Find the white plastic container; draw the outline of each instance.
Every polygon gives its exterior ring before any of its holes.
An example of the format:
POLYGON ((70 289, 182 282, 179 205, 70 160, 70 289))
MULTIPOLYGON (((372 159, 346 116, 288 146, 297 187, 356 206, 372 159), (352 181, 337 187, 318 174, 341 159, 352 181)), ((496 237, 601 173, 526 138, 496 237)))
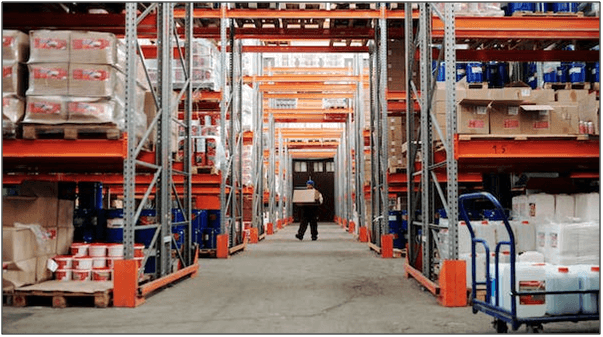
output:
POLYGON ((528 217, 528 199, 526 195, 520 195, 512 198, 512 215, 514 219, 519 220, 527 219, 528 217))
POLYGON ((545 258, 543 254, 539 252, 535 251, 526 251, 521 254, 516 258, 516 262, 531 263, 543 263, 545 262, 545 258))
POLYGON ((87 256, 88 254, 88 250, 89 244, 83 243, 75 243, 75 242, 71 244, 70 249, 71 254, 75 257, 80 256, 87 256))
MULTIPOLYGON (((515 284, 515 288, 517 292, 547 291, 546 278, 546 271, 545 264, 541 263, 516 263, 515 284)), ((545 295, 524 295, 515 297, 516 305, 516 313, 518 318, 537 317, 541 317, 545 315, 546 311, 546 299, 545 295)), ((502 304, 503 308, 511 311, 511 305, 510 268, 510 264, 502 264, 500 273, 501 277, 500 284, 502 304)))
POLYGON ((70 269, 74 266, 72 264, 73 256, 67 255, 58 255, 53 258, 53 259, 57 264, 58 265, 57 269, 70 269))
POLYGON ((106 268, 106 260, 107 258, 103 256, 104 257, 93 257, 92 260, 93 260, 92 267, 93 269, 102 268, 106 268))
POLYGON ((89 255, 92 257, 105 257, 107 254, 107 246, 106 244, 98 243, 94 243, 96 244, 91 244, 88 248, 89 255))
MULTIPOLYGON (((553 265, 546 268, 546 279, 547 291, 572 291, 579 290, 580 287, 578 275, 565 266, 559 266, 553 265)), ((546 295, 546 313, 550 315, 565 315, 578 314, 580 311, 580 294, 566 294, 562 295, 546 295)))
POLYGON ((90 269, 88 270, 72 270, 72 279, 75 281, 87 281, 91 279, 91 271, 90 269))
MULTIPOLYGON (((570 266, 570 270, 572 270, 578 275, 580 283, 580 290, 600 290, 600 267, 591 265, 577 265, 575 266, 570 266)), ((595 314, 600 312, 600 301, 597 300, 597 294, 580 294, 580 300, 581 312, 585 314, 595 314)))
POLYGON ((574 218, 575 206, 575 199, 573 195, 561 194, 557 194, 559 195, 555 195, 555 221, 562 222, 567 222, 574 218))
POLYGON ((111 269, 107 268, 99 268, 97 269, 93 269, 92 272, 92 281, 107 281, 111 280, 112 273, 111 269))
MULTIPOLYGON (((505 226, 504 221, 500 220, 496 220, 494 221, 490 220, 489 223, 490 225, 494 226, 495 233, 496 237, 496 243, 503 242, 503 241, 507 242, 511 241, 510 240, 509 234, 505 226)), ((510 246, 506 245, 501 248, 507 248, 510 246)))
POLYGON ((598 265, 600 260, 600 226, 598 222, 590 222, 586 223, 576 224, 578 235, 578 264, 587 264, 598 265))
POLYGON ((72 270, 70 269, 57 269, 55 272, 55 279, 61 281, 68 281, 72 280, 72 270))
POLYGON ((536 250, 541 253, 546 257, 547 253, 547 244, 548 230, 549 224, 539 224, 535 226, 535 238, 536 250))
POLYGON ((548 229, 546 238, 545 261, 552 264, 558 265, 575 264, 577 261, 579 249, 579 224, 559 224, 555 223, 548 226, 548 229))
MULTIPOLYGON (((496 243, 496 236, 495 227, 489 224, 488 220, 483 220, 480 222, 475 222, 474 230, 475 230, 477 238, 481 239, 486 241, 491 252, 495 251, 496 243)), ((479 243, 476 250, 478 252, 485 252, 483 244, 479 243)))
POLYGON ((111 244, 107 246, 107 256, 112 257, 123 257, 123 244, 111 244))
POLYGON ((72 266, 73 264, 73 269, 80 270, 88 270, 92 268, 93 261, 94 260, 90 257, 84 256, 86 257, 76 257, 73 259, 72 266))
POLYGON ((530 221, 536 221, 537 223, 546 222, 550 222, 553 220, 555 213, 555 199, 554 195, 540 193, 528 196, 528 213, 530 221))
MULTIPOLYGON (((471 253, 471 235, 465 221, 459 221, 457 228, 458 234, 458 254, 467 254, 471 253)), ((475 226, 473 226, 474 232, 475 230, 475 226)))
MULTIPOLYGON (((484 282, 486 278, 485 265, 485 254, 476 253, 476 282, 484 282)), ((472 264, 471 253, 467 254, 459 254, 459 260, 466 260, 466 285, 468 289, 472 289, 472 264)))
POLYGON ((523 252, 532 251, 536 250, 536 233, 535 228, 533 224, 526 220, 518 221, 512 223, 513 230, 516 244, 516 252, 523 252))
POLYGON ((107 257, 106 263, 106 267, 112 269, 114 268, 114 262, 117 260, 123 260, 123 256, 119 256, 121 257, 107 257))
POLYGON ((600 217, 600 204, 599 193, 591 193, 587 194, 575 194, 575 210, 574 215, 582 221, 598 221, 600 217))

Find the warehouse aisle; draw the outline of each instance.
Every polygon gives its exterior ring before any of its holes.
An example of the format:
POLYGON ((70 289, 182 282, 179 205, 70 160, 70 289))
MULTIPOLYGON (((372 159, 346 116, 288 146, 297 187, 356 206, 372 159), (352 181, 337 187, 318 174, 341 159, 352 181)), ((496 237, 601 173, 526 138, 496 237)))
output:
MULTIPOLYGON (((439 306, 431 293, 421 291, 417 282, 403 278, 403 259, 382 259, 334 223, 319 223, 319 241, 308 240, 300 241, 294 237, 298 226, 297 222, 226 260, 204 259, 200 261, 199 277, 185 280, 150 297, 146 303, 136 309, 114 308, 101 309, 89 308, 54 309, 46 307, 2 308, 2 333, 276 333, 494 333, 489 317, 481 313, 473 315, 470 308, 446 308, 439 306)), ((587 322, 578 324, 569 323, 546 325, 545 332, 599 332, 599 322, 587 322)))

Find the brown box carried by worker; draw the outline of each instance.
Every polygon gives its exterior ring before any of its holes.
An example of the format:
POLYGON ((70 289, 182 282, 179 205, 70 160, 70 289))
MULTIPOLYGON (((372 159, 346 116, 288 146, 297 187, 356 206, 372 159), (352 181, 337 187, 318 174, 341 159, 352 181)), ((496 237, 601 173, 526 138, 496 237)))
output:
POLYGON ((314 189, 306 189, 302 190, 294 190, 292 202, 295 204, 318 204, 317 200, 318 200, 320 193, 318 190, 314 189))

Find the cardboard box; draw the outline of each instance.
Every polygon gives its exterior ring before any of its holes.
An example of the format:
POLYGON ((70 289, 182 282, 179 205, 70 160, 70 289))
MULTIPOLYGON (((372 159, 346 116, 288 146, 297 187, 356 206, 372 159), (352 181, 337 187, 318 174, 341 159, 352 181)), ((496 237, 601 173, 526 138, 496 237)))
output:
POLYGON ((58 207, 57 228, 66 228, 73 229, 73 222, 75 205, 75 201, 71 200, 59 199, 58 202, 58 207))
POLYGON ((30 229, 24 228, 17 228, 9 226, 2 226, 2 257, 3 261, 22 261, 37 257, 37 244, 35 234, 30 229))
POLYGON ((53 277, 53 272, 47 268, 47 264, 48 260, 53 258, 57 254, 53 254, 51 255, 45 255, 37 257, 36 262, 36 283, 39 283, 44 281, 51 280, 53 277))
MULTIPOLYGON (((406 77, 405 43, 405 39, 389 39, 387 45, 387 88, 391 91, 406 91, 405 75, 406 77)), ((415 84, 418 86, 421 84, 417 83, 415 84)))
POLYGON ((113 97, 125 94, 125 75, 112 66, 106 65, 75 63, 71 63, 69 69, 69 95, 74 96, 99 97, 113 97))
POLYGON ((49 30, 33 30, 29 32, 30 40, 30 54, 29 63, 55 62, 68 62, 70 55, 70 37, 71 31, 49 30))
POLYGON ((297 190, 294 190, 292 202, 298 204, 318 204, 317 200, 319 197, 320 193, 318 190, 314 189, 307 189, 301 190, 295 189, 297 190))
MULTIPOLYGON (((532 93, 531 87, 527 86, 528 87, 507 87, 502 89, 502 99, 505 100, 527 100, 531 97, 532 93)), ((494 89, 489 89, 492 90, 496 90, 494 89)))
POLYGON ((515 105, 493 105, 489 112, 490 124, 490 134, 499 135, 511 134, 515 135, 522 133, 521 125, 523 121, 519 106, 515 105))
POLYGON ((117 121, 115 117, 123 116, 123 107, 116 100, 103 98, 83 97, 70 97, 67 106, 68 118, 70 123, 112 123, 116 124, 117 121))
POLYGON ((478 100, 464 99, 457 107, 457 132, 460 134, 489 134, 489 111, 488 107, 489 101, 485 100, 478 100))
POLYGON ((118 66, 121 64, 125 65, 125 51, 124 46, 120 44, 114 34, 102 32, 95 32, 73 31, 70 37, 70 63, 104 64, 118 66))
POLYGON ((559 102, 570 102, 577 103, 582 100, 586 98, 589 94, 589 90, 575 90, 571 89, 573 90, 557 90, 556 93, 556 101, 559 102))
POLYGON ((554 110, 550 110, 550 120, 551 124, 550 131, 551 134, 566 135, 573 135, 580 134, 580 118, 577 105, 565 105, 551 104, 554 110))
POLYGON ((2 73, 3 77, 2 86, 2 90, 3 94, 11 94, 19 96, 24 96, 27 85, 27 80, 26 67, 22 64, 14 61, 12 62, 3 62, 3 68, 2 73))
POLYGON ((60 95, 64 96, 69 94, 69 63, 32 63, 28 64, 29 70, 29 87, 27 91, 27 96, 45 96, 60 95))
POLYGON ((2 36, 3 40, 2 51, 3 61, 5 62, 9 61, 26 62, 29 57, 29 36, 21 31, 13 30, 2 30, 2 36))
POLYGON ((3 95, 2 116, 3 126, 6 120, 16 126, 17 123, 21 121, 24 115, 25 111, 25 103, 23 99, 19 97, 10 94, 8 95, 3 95))
POLYGON ((531 92, 530 97, 524 99, 526 100, 526 101, 538 104, 550 104, 550 103, 555 101, 555 90, 551 89, 537 89, 535 90, 531 90, 531 92))
POLYGON ((69 254, 70 250, 70 247, 73 242, 75 228, 71 227, 72 228, 58 228, 57 240, 56 247, 56 255, 62 255, 69 254))
POLYGON ((522 123, 521 128, 522 134, 551 134, 551 113, 550 113, 553 108, 549 105, 522 105, 520 109, 525 110, 520 112, 525 118, 526 123, 522 123))
POLYGON ((36 283, 36 276, 37 258, 33 258, 21 261, 8 261, 4 267, 2 273, 3 289, 10 288, 15 288, 36 283))

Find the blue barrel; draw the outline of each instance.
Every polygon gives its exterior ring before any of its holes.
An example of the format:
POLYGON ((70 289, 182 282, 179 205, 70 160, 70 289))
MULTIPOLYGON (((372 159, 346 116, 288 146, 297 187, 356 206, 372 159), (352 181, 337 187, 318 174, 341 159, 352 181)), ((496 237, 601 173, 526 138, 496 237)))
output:
POLYGON ((505 82, 504 81, 503 74, 501 74, 501 70, 504 72, 506 68, 506 64, 502 63, 494 62, 489 62, 487 65, 486 75, 486 79, 488 83, 490 88, 502 88, 505 82))
POLYGON ((445 62, 441 62, 438 72, 436 80, 438 82, 445 82, 445 72, 446 74, 445 62))
POLYGON ((457 82, 461 80, 462 78, 466 76, 466 64, 457 62, 456 65, 456 80, 457 82))
POLYGON ((583 83, 587 82, 586 79, 586 66, 585 62, 572 62, 569 71, 569 78, 571 83, 583 83))
POLYGON ((535 12, 548 12, 550 9, 551 11, 549 3, 535 3, 535 12))
POLYGON ((202 229, 206 228, 208 227, 207 218, 207 211, 203 210, 192 210, 193 217, 192 222, 192 232, 193 230, 192 241, 198 244, 201 246, 202 238, 202 229))
POLYGON ((506 11, 506 15, 508 16, 512 16, 514 12, 534 12, 535 8, 535 3, 519 2, 510 2, 507 4, 506 11))
POLYGON ((403 249, 403 241, 404 235, 402 229, 402 215, 401 211, 389 211, 389 222, 388 220, 389 228, 389 234, 393 234, 393 244, 394 248, 403 249))
POLYGON ((591 82, 596 83, 600 82, 600 64, 601 63, 598 62, 594 63, 591 69, 591 82))
POLYGON ((498 62, 500 82, 500 87, 503 87, 510 82, 508 68, 508 64, 505 62, 498 62))
POLYGON ((105 211, 105 215, 107 222, 107 226, 105 230, 105 241, 109 243, 123 243, 123 209, 109 209, 105 211))
POLYGON ((571 64, 562 62, 562 64, 558 67, 557 68, 557 78, 558 82, 563 83, 569 82, 569 73, 570 65, 571 64))
POLYGON ((408 214, 407 210, 403 210, 401 211, 402 223, 402 229, 405 233, 408 229, 408 214))
POLYGON ((466 71, 467 81, 469 83, 480 83, 484 82, 483 76, 483 72, 482 63, 472 62, 471 63, 467 63, 466 71))
POLYGON ((78 182, 78 189, 79 209, 102 209, 102 192, 103 188, 101 182, 78 182))
POLYGON ((524 67, 524 82, 528 84, 534 90, 537 86, 537 77, 536 75, 537 71, 537 67, 535 62, 534 62, 523 63, 524 67))
POLYGON ((209 210, 207 211, 208 219, 208 227, 210 228, 217 229, 219 230, 221 226, 220 223, 220 210, 209 210))
POLYGON ((558 13, 577 13, 578 11, 578 3, 567 3, 555 2, 551 4, 551 8, 553 12, 558 13))
POLYGON ((559 63, 553 62, 545 62, 543 65, 543 76, 544 82, 549 83, 555 83, 559 82, 557 76, 557 64, 559 63))

